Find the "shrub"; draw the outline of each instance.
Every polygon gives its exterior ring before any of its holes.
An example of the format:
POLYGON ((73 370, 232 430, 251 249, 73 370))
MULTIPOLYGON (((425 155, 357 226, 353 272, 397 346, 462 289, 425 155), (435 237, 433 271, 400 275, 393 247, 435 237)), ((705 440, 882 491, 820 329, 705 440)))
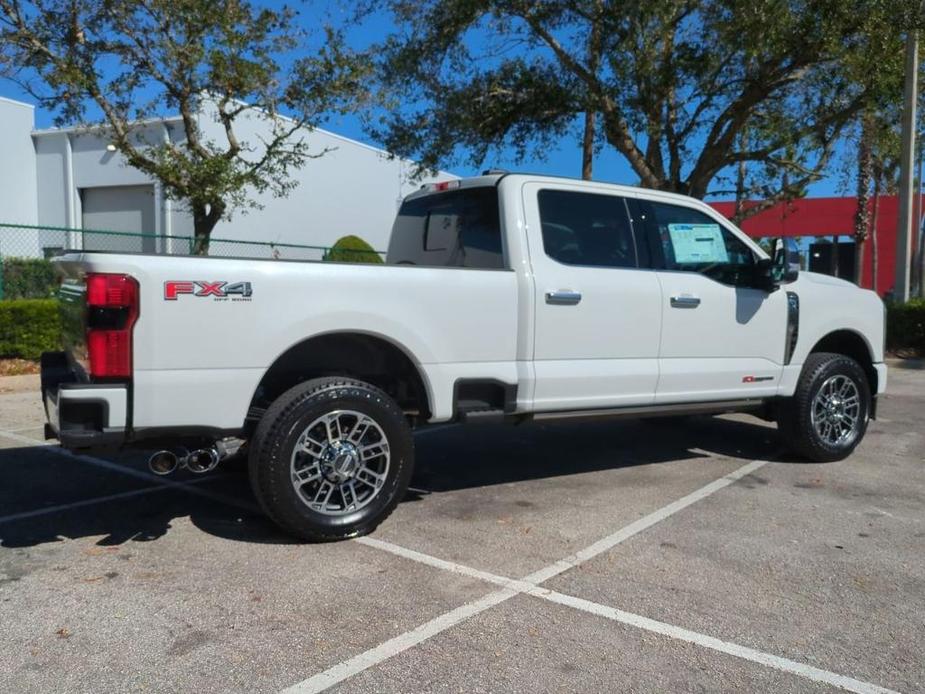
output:
POLYGON ((49 298, 55 296, 57 289, 56 274, 50 261, 42 258, 3 258, 2 263, 2 299, 32 299, 49 298))
POLYGON ((905 304, 893 303, 887 303, 887 348, 891 350, 910 350, 925 356, 925 299, 916 299, 905 304))
POLYGON ((351 235, 340 238, 329 251, 323 257, 323 261, 364 263, 383 264, 382 258, 369 244, 359 237, 351 235))
POLYGON ((60 340, 61 334, 59 313, 57 299, 20 299, 0 302, 0 357, 18 357, 28 359, 38 359, 42 352, 60 349, 60 340))

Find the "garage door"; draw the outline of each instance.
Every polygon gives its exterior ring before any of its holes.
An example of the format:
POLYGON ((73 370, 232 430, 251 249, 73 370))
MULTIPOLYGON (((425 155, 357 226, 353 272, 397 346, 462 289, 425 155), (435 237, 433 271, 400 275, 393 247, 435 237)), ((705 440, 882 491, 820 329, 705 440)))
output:
POLYGON ((154 234, 155 214, 155 204, 154 187, 150 185, 140 186, 120 186, 85 188, 81 189, 82 213, 82 228, 109 231, 122 231, 149 234, 145 237, 84 233, 84 249, 129 252, 152 252, 156 251, 154 234))

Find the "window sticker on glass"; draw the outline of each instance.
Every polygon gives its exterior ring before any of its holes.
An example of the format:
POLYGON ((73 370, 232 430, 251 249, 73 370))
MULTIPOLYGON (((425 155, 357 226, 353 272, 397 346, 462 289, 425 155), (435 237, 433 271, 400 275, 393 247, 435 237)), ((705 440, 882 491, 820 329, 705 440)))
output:
POLYGON ((679 264, 725 263, 729 262, 728 253, 719 224, 668 224, 668 228, 676 261, 679 264))

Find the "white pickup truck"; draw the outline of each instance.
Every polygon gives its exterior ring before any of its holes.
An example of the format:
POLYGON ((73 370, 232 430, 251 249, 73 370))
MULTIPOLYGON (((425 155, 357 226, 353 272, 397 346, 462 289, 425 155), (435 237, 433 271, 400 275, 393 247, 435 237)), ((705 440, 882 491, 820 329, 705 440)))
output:
POLYGON ((406 491, 414 462, 413 428, 431 423, 744 411, 778 422, 786 441, 798 454, 815 461, 841 460, 859 444, 887 378, 884 356, 884 307, 876 294, 832 277, 803 272, 781 243, 772 258, 712 208, 695 199, 643 189, 538 176, 499 174, 431 185, 404 199, 394 225, 385 265, 76 252, 59 258, 65 350, 43 356, 42 389, 49 420, 46 435, 73 449, 101 446, 167 447, 151 458, 151 468, 164 474, 183 464, 196 472, 211 469, 236 441, 245 441, 253 490, 269 516, 289 532, 314 540, 339 539, 371 531, 390 513, 406 491))

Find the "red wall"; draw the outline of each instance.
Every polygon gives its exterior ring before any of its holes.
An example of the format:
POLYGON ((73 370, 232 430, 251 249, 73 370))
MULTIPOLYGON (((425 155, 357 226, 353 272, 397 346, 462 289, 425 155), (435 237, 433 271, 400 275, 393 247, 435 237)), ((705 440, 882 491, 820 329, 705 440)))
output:
MULTIPOLYGON (((748 219, 741 225, 744 231, 752 237, 808 237, 842 235, 852 236, 857 199, 853 197, 837 198, 806 198, 787 203, 780 203, 748 219)), ((898 201, 897 196, 880 196, 877 228, 878 250, 878 293, 882 295, 893 288, 895 276, 896 236, 898 201)), ((869 238, 864 247, 862 286, 870 288, 872 279, 871 254, 871 243, 869 238)), ((730 218, 734 215, 735 202, 715 202, 710 205, 725 216, 730 218)), ((873 205, 872 200, 870 206, 872 212, 873 205)))

